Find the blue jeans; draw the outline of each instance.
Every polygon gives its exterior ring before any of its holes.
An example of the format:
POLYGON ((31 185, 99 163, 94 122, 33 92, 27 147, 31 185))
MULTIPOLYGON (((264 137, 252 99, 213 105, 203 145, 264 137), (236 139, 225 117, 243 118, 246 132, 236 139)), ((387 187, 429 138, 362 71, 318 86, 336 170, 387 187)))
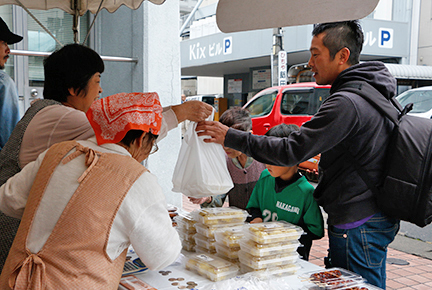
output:
POLYGON ((356 228, 346 230, 340 229, 330 226, 328 232, 331 263, 332 267, 340 267, 359 274, 370 283, 385 290, 386 284, 386 265, 387 247, 393 240, 399 230, 399 220, 388 217, 382 213, 377 213, 364 224, 356 228))

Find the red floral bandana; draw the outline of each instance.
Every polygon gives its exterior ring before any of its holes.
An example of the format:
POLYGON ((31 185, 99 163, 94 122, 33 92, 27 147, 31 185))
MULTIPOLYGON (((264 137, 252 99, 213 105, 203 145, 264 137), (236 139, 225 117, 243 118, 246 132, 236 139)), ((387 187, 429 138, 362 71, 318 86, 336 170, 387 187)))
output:
POLYGON ((117 143, 121 141, 129 130, 140 130, 158 135, 162 124, 162 108, 157 93, 120 93, 99 99, 94 102, 86 114, 89 121, 95 133, 99 145, 107 143, 117 143))

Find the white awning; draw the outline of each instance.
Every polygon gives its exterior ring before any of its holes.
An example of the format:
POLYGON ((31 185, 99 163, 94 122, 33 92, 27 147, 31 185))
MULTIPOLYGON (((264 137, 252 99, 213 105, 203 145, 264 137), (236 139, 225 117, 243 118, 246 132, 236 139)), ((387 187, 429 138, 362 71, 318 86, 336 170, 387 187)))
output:
POLYGON ((227 33, 251 30, 282 27, 349 20, 361 19, 373 12, 379 0, 275 0, 219 0, 216 15, 217 25, 221 31, 227 33))
POLYGON ((405 65, 397 64, 389 64, 385 63, 386 66, 390 72, 396 79, 417 80, 432 80, 432 66, 405 65))
MULTIPOLYGON (((97 0, 76 0, 77 8, 80 16, 84 15, 87 10, 94 14, 98 11, 99 6, 102 4, 101 8, 105 9, 112 13, 118 9, 122 4, 132 9, 136 9, 140 7, 140 6, 144 0, 103 0, 105 1, 97 0)), ((26 8, 31 9, 46 10, 56 8, 61 9, 70 14, 75 14, 73 4, 74 0, 0 0, 0 5, 13 4, 26 7, 26 8)), ((155 4, 161 4, 166 0, 148 0, 155 4)))

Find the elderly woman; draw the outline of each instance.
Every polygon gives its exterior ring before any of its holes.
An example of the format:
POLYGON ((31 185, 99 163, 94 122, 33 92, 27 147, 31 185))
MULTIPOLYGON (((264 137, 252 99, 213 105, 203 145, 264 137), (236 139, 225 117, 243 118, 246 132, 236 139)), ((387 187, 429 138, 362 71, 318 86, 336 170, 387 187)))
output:
MULTIPOLYGON (((102 91, 100 84, 101 75, 104 70, 104 64, 100 56, 90 48, 77 44, 70 44, 51 54, 44 62, 45 81, 44 86, 44 99, 36 101, 27 111, 23 118, 17 125, 5 146, 0 152, 0 185, 4 184, 10 177, 17 173, 28 163, 35 160, 39 154, 58 142, 73 140, 84 140, 95 135, 85 115, 93 101, 97 99, 102 91)), ((164 108, 162 126, 159 138, 163 137, 170 130, 177 127, 178 123, 188 119, 195 121, 203 120, 212 112, 212 107, 202 102, 191 101, 180 105, 176 105, 164 108)), ((6 216, 0 212, 0 267, 1 271, 19 224, 19 220, 6 216)))
POLYGON ((96 101, 86 113, 96 136, 84 141, 66 141, 53 146, 0 187, 0 209, 8 215, 22 219, 18 232, 0 278, 0 289, 13 289, 22 287, 26 289, 117 289, 125 260, 127 249, 131 244, 142 261, 152 270, 158 270, 174 262, 181 250, 181 241, 167 214, 165 197, 155 177, 140 163, 151 153, 162 124, 162 108, 156 93, 116 94, 96 101))

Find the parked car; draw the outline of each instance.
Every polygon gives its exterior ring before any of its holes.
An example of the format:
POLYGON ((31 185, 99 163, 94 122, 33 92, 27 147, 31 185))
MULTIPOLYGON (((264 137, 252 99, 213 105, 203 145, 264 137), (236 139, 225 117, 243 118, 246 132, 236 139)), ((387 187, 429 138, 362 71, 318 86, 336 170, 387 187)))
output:
POLYGON ((410 103, 413 103, 413 109, 408 114, 426 118, 432 118, 432 86, 428 86, 426 87, 422 87, 408 90, 402 93, 398 96, 396 98, 403 107, 410 103))
MULTIPOLYGON (((329 95, 330 85, 321 86, 313 82, 308 82, 304 83, 298 83, 282 86, 271 87, 263 90, 258 93, 248 102, 242 107, 249 110, 252 118, 253 133, 259 135, 263 135, 271 128, 281 123, 301 125, 311 119, 313 115, 317 112, 322 103, 329 95)), ((300 171, 311 181, 317 182, 319 176, 318 165, 320 154, 298 165, 300 171)))
POLYGON ((330 85, 321 86, 313 82, 308 82, 304 83, 298 83, 282 86, 271 87, 263 90, 258 93, 248 102, 242 107, 248 109, 252 117, 253 129, 253 133, 259 135, 264 135, 268 130, 276 125, 283 123, 290 124, 296 124, 300 126, 311 119, 311 118, 318 110, 323 101, 329 96, 330 85))

